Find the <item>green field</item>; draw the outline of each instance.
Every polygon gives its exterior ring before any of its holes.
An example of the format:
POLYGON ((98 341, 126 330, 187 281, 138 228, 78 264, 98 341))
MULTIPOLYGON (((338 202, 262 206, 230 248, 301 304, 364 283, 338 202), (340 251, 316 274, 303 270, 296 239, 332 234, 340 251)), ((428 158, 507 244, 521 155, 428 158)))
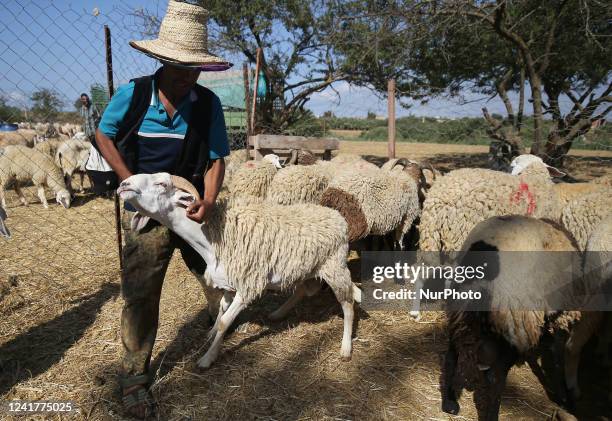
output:
MULTIPOLYGON (((396 141, 401 142, 416 142, 458 144, 488 145, 491 140, 487 133, 488 125, 483 118, 464 118, 451 120, 416 117, 404 117, 396 120, 396 141)), ((347 131, 346 134, 336 132, 335 136, 347 140, 387 141, 387 120, 344 118, 320 118, 310 122, 325 128, 325 134, 329 135, 328 130, 336 130, 347 131), (354 130, 361 133, 355 134, 354 130)), ((606 125, 574 141, 573 148, 597 150, 612 150, 612 126, 606 125)), ((525 146, 529 146, 533 135, 533 122, 532 118, 525 118, 522 131, 525 146)), ((552 121, 545 121, 546 133, 552 126, 552 121)), ((313 127, 313 131, 319 128, 313 127)))

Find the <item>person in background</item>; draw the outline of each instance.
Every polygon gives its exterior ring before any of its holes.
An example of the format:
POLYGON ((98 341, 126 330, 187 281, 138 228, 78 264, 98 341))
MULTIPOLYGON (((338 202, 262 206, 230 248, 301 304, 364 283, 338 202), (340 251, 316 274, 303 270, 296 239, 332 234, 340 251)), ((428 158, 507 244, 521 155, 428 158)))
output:
POLYGON ((81 107, 80 114, 83 119, 83 126, 84 132, 87 137, 91 141, 95 138, 95 134, 98 124, 100 120, 100 113, 96 106, 92 103, 89 97, 86 93, 82 93, 80 96, 82 106, 81 107))

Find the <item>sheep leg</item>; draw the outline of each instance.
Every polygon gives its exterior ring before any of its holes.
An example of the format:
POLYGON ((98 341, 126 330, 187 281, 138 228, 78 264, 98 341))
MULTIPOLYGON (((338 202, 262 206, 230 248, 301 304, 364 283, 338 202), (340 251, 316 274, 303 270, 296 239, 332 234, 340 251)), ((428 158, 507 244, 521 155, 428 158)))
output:
POLYGON ((276 321, 284 319, 290 310, 306 296, 311 297, 318 293, 321 289, 321 283, 316 280, 307 280, 298 285, 290 298, 276 310, 270 313, 268 317, 271 321, 276 321))
POLYGON ((458 399, 461 391, 456 390, 453 386, 457 365, 458 356, 451 339, 449 341, 449 345, 444 358, 444 366, 442 376, 442 386, 441 390, 442 394, 442 410, 449 414, 456 415, 459 413, 460 407, 458 403, 458 399))
POLYGON ((502 394, 504 390, 509 370, 516 361, 511 351, 505 349, 505 352, 501 352, 499 359, 487 370, 480 373, 484 378, 480 387, 476 388, 473 399, 477 410, 479 420, 488 421, 497 421, 499 418, 499 412, 502 394))
POLYGON ((47 209, 49 208, 45 194, 45 191, 43 186, 39 186, 37 190, 39 199, 40 199, 45 209, 47 209))
POLYGON ((321 267, 316 275, 327 283, 334 293, 343 310, 344 322, 343 336, 341 350, 341 358, 346 361, 350 360, 352 351, 352 335, 354 315, 354 308, 353 306, 355 294, 354 285, 351 279, 351 275, 346 263, 348 251, 348 244, 338 249, 321 267))
POLYGON ((72 176, 69 174, 65 174, 64 176, 64 180, 68 191, 69 191, 70 196, 72 197, 74 196, 74 192, 72 186, 72 176))
POLYGON ((225 334, 238 315, 247 305, 239 293, 236 294, 232 302, 221 317, 218 324, 214 341, 204 356, 198 360, 197 365, 201 368, 209 368, 216 359, 219 353, 222 343, 225 334))
POLYGON ((210 330, 208 334, 208 341, 212 340, 215 336, 219 326, 222 317, 229 307, 232 301, 232 297, 230 292, 224 291, 222 298, 221 296, 218 312, 215 323, 210 330))
POLYGON ((583 312, 581 319, 572 330, 568 339, 565 345, 565 354, 564 358, 565 368, 565 379, 566 387, 569 393, 569 399, 574 401, 580 398, 580 390, 578 384, 577 375, 581 352, 583 347, 600 325, 602 317, 602 313, 596 312, 583 312))
POLYGON ((79 172, 79 179, 80 181, 79 192, 82 193, 84 192, 84 174, 83 172, 79 172))
POLYGON ((344 301, 340 303, 342 307, 344 320, 343 335, 341 350, 341 359, 348 362, 351 358, 352 350, 352 333, 354 317, 354 306, 352 301, 344 301))
POLYGON ((423 288, 424 284, 423 280, 419 277, 414 284, 414 291, 417 293, 416 298, 412 302, 412 309, 409 313, 411 318, 413 318, 417 322, 420 318, 420 292, 423 288))
POLYGON ((22 189, 17 185, 16 184, 14 188, 16 193, 17 194, 22 205, 27 206, 28 204, 27 199, 26 199, 22 189))
POLYGON ((4 184, 0 182, 0 204, 3 208, 7 208, 4 189, 4 184))

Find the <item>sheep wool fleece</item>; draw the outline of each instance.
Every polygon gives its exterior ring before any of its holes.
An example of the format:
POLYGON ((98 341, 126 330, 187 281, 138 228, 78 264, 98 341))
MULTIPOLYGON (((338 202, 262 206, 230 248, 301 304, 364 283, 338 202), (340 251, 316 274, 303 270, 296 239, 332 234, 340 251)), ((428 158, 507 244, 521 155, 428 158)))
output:
POLYGON ((511 215, 521 215, 539 218, 549 218, 558 222, 560 209, 548 172, 544 166, 532 164, 521 175, 517 176, 491 170, 467 168, 453 171, 436 181, 429 191, 423 207, 419 229, 420 235, 420 249, 427 251, 459 250, 468 234, 478 223, 494 216, 511 215))
POLYGON ((316 205, 300 204, 285 206, 273 205, 265 202, 249 201, 241 202, 237 200, 231 205, 226 201, 219 201, 208 223, 202 225, 204 233, 213 246, 216 257, 222 262, 232 262, 224 266, 228 280, 242 296, 245 302, 250 302, 262 294, 266 286, 270 273, 279 276, 280 288, 287 288, 299 280, 315 276, 325 279, 339 299, 352 302, 352 285, 346 262, 348 251, 347 228, 344 218, 336 211, 316 205))

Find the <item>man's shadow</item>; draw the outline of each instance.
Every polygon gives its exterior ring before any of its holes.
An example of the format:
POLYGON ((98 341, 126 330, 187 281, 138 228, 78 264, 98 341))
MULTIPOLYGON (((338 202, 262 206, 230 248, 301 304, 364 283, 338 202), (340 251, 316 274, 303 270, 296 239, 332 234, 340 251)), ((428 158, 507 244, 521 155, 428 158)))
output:
POLYGON ((100 308, 109 300, 118 295, 120 289, 118 284, 106 283, 96 292, 79 299, 78 305, 53 319, 32 328, 6 343, 0 347, 0 395, 4 394, 15 385, 38 375, 42 373, 61 360, 66 351, 72 347, 83 335, 86 330, 95 320, 100 308))

